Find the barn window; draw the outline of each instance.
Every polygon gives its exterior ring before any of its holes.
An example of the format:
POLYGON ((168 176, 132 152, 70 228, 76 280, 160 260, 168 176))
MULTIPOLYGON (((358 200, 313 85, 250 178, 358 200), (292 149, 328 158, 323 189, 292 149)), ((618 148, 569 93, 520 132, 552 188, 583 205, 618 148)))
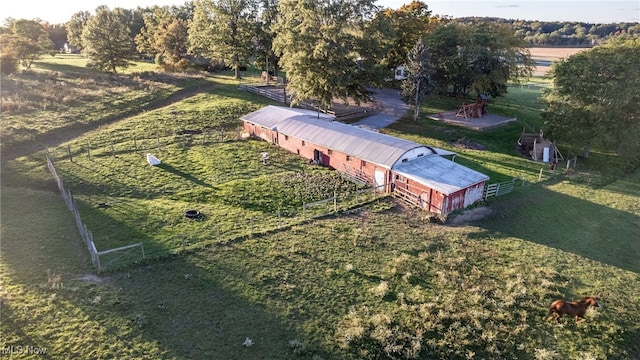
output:
POLYGON ((332 155, 333 151, 330 149, 327 150, 328 155, 332 155))
POLYGON ((351 161, 351 156, 350 155, 346 155, 346 161, 351 161))
POLYGON ((417 155, 417 157, 421 157, 425 155, 422 153, 421 153, 417 155))
POLYGON ((361 161, 361 165, 362 167, 366 167, 367 163, 366 161, 362 160, 361 161))
POLYGON ((404 163, 408 162, 408 160, 409 159, 405 158, 404 159, 403 158, 401 162, 404 163))
POLYGON ((304 139, 302 142, 302 146, 305 146, 305 142, 304 139))
POLYGON ((287 140, 289 139, 288 135, 284 135, 284 139, 287 140))

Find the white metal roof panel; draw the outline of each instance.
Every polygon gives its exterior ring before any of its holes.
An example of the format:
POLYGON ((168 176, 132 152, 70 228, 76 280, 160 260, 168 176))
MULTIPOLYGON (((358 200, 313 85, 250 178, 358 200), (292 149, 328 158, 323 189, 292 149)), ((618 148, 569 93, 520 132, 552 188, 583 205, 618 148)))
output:
POLYGON ((422 157, 403 163, 397 165, 392 168, 394 172, 412 180, 420 182, 433 189, 448 195, 489 179, 487 175, 481 173, 434 154, 422 157))
POLYGON ((340 152, 359 158, 372 163, 390 167, 408 151, 420 147, 426 147, 417 143, 372 131, 337 122, 329 121, 332 117, 322 114, 319 120, 317 112, 307 110, 274 106, 269 106, 244 116, 240 119, 265 127, 276 130, 280 133, 291 136, 340 152))
POLYGON ((317 111, 269 105, 263 108, 245 115, 241 117, 241 120, 253 123, 272 130, 276 129, 277 124, 284 119, 298 117, 313 117, 317 119, 319 115, 322 120, 331 120, 335 117, 321 113, 318 115, 317 111))

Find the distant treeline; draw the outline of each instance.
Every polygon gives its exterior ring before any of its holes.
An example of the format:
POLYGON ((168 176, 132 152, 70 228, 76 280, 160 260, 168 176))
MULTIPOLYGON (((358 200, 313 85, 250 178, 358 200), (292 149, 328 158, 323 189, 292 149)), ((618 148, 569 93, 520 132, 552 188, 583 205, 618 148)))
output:
POLYGON ((501 18, 485 17, 466 17, 454 19, 464 23, 476 22, 480 21, 485 22, 508 24, 514 28, 516 36, 523 39, 529 46, 583 46, 587 47, 601 44, 614 37, 618 38, 640 38, 640 23, 636 22, 632 23, 620 22, 622 23, 600 24, 596 24, 581 22, 552 22, 520 20, 510 20, 501 18))

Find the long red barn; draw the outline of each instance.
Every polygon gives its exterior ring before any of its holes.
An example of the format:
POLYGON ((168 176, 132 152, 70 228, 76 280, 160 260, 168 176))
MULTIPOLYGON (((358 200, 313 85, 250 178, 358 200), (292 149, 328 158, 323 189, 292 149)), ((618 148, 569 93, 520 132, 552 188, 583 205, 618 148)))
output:
POLYGON ((431 212, 445 215, 455 210, 464 208, 482 199, 484 186, 489 177, 443 157, 454 153, 388 135, 333 121, 333 117, 312 111, 294 108, 274 106, 268 106, 242 117, 244 129, 251 135, 265 140, 317 163, 342 172, 375 186, 382 191, 394 192, 406 200, 431 212))

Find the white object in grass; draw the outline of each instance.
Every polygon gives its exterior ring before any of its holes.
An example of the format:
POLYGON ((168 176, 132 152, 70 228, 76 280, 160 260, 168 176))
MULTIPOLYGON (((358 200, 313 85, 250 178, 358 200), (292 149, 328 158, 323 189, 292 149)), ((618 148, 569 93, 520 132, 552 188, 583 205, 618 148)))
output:
POLYGON ((149 153, 146 155, 147 161, 150 165, 155 166, 161 164, 161 161, 157 158, 151 154, 149 153))
POLYGON ((251 339, 247 337, 243 343, 243 346, 247 347, 251 347, 254 343, 251 339))

